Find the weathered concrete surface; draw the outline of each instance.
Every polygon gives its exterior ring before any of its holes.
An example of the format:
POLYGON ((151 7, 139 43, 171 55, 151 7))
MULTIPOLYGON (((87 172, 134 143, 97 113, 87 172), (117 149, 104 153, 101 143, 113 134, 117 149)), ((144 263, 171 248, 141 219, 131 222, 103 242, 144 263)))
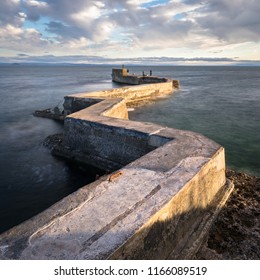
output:
POLYGON ((119 104, 124 101, 116 99, 105 100, 85 110, 80 111, 70 115, 65 119, 64 128, 64 140, 63 147, 68 147, 72 151, 68 154, 73 154, 74 159, 80 158, 82 162, 82 157, 91 155, 92 159, 91 164, 100 168, 101 160, 106 162, 103 169, 110 171, 120 168, 146 154, 154 149, 170 140, 170 137, 156 137, 156 133, 165 128, 151 123, 143 123, 123 120, 118 118, 107 118, 108 113, 123 115, 127 114, 127 108, 122 106, 116 111, 111 110, 111 104, 119 104), (113 162, 114 168, 108 169, 108 161, 113 162))
MULTIPOLYGON (((95 92, 89 92, 70 95, 66 96, 64 102, 63 107, 64 105, 65 116, 91 106, 105 99, 119 98, 123 99, 127 107, 141 105, 145 102, 149 101, 154 100, 160 96, 168 95, 173 93, 176 88, 174 86, 172 81, 168 81, 164 83, 147 84, 128 87, 117 88, 95 92)), ((117 118, 121 118, 118 115, 117 118)))
POLYGON ((108 98, 98 103, 97 100, 105 96, 104 92, 90 96, 83 95, 70 96, 65 99, 65 108, 69 113, 81 106, 80 99, 85 104, 95 103, 95 105, 69 115, 65 120, 64 140, 58 151, 61 155, 101 166, 108 164, 108 171, 119 169, 113 174, 105 176, 65 198, 37 216, 1 235, 0 248, 0 259, 169 259, 190 259, 196 253, 213 220, 232 189, 232 184, 226 184, 224 149, 216 143, 197 133, 173 129, 149 123, 134 122, 127 120, 127 101, 118 96, 111 98, 109 90, 108 98))

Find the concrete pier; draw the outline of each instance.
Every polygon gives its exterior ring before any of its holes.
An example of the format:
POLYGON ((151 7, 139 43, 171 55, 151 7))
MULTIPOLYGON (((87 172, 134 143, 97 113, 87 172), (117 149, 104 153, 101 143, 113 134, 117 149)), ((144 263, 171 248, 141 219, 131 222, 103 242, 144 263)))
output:
POLYGON ((10 230, 0 236, 0 259, 192 259, 206 235, 211 225, 233 188, 232 184, 226 181, 224 149, 213 141, 197 133, 164 127, 150 123, 136 122, 128 120, 127 105, 172 92, 174 87, 171 81, 163 83, 144 85, 99 92, 78 94, 65 97, 64 109, 67 116, 64 123, 64 141, 56 147, 54 153, 69 159, 90 164, 111 173, 100 178, 93 183, 83 187, 33 218, 10 230))
POLYGON ((124 67, 120 68, 122 69, 112 69, 112 80, 115 82, 125 84, 135 85, 146 84, 163 83, 171 81, 173 85, 175 88, 179 88, 179 81, 156 76, 149 75, 149 76, 143 72, 143 75, 130 74, 128 73, 128 69, 124 67))

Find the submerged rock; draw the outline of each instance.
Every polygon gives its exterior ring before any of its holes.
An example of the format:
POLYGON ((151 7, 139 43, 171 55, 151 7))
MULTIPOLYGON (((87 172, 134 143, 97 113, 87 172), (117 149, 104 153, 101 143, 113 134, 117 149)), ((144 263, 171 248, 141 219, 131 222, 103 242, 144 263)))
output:
POLYGON ((58 133, 60 134, 49 135, 43 142, 43 146, 51 150, 52 150, 57 146, 61 144, 63 140, 63 133, 58 133))

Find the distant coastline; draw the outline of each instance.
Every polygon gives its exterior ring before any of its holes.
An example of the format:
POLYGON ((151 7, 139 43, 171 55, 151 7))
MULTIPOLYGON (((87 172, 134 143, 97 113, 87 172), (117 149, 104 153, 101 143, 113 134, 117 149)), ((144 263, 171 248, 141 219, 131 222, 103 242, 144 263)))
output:
MULTIPOLYGON (((144 67, 148 66, 149 67, 182 67, 260 67, 260 61, 256 61, 252 63, 250 62, 237 63, 227 64, 203 64, 188 64, 182 63, 184 64, 172 63, 167 64, 163 63, 132 63, 130 62, 126 64, 130 67, 144 67)), ((0 60, 0 66, 16 65, 17 67, 18 65, 25 66, 76 66, 90 66, 111 67, 120 67, 121 63, 85 63, 65 62, 61 62, 57 61, 53 62, 27 62, 23 61, 17 62, 1 62, 0 60)))

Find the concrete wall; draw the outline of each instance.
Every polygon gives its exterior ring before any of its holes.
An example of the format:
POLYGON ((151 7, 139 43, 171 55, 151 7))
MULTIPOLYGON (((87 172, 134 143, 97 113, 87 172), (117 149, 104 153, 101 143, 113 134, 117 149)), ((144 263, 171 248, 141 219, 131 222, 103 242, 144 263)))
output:
POLYGON ((142 105, 145 102, 154 100, 160 96, 168 95, 173 93, 176 88, 173 84, 172 79, 164 83, 160 83, 140 85, 128 87, 116 88, 108 90, 101 91, 89 93, 90 92, 76 94, 65 96, 63 107, 64 105, 65 116, 75 112, 88 107, 97 103, 104 99, 120 98, 124 100, 127 107, 142 105))
MULTIPOLYGON (((73 153, 73 159, 77 158, 81 162, 87 162, 93 166, 104 170, 110 172, 122 167, 158 147, 160 145, 153 145, 149 139, 149 135, 143 131, 143 124, 137 125, 137 122, 126 122, 121 119, 128 119, 128 114, 127 107, 152 100, 161 95, 171 94, 174 89, 171 81, 164 83, 160 83, 119 88, 91 93, 85 93, 77 94, 65 97, 64 106, 66 114, 71 114, 65 119, 64 126, 64 146, 69 147, 74 152, 68 152, 69 156, 73 153), (113 121, 115 125, 104 125, 105 117, 111 117, 118 119, 113 121), (80 110, 84 107, 89 110, 80 110), (101 102, 101 98, 107 98, 101 102), (97 122, 96 116, 100 116, 97 122)), ((53 152, 57 155, 64 155, 64 151, 58 149, 53 152)), ((160 127, 153 124, 152 127, 160 127)))
POLYGON ((173 81, 173 86, 177 88, 179 88, 179 81, 155 76, 139 75, 135 75, 129 74, 128 75, 126 67, 121 69, 112 69, 112 80, 115 82, 127 84, 136 85, 144 84, 159 83, 163 83, 171 81, 173 81))
POLYGON ((197 133, 173 129, 149 123, 127 121, 127 99, 137 93, 136 89, 126 90, 118 91, 93 93, 65 97, 66 112, 74 111, 76 107, 81 107, 80 101, 82 97, 82 104, 90 104, 88 99, 94 98, 95 105, 69 115, 65 121, 64 142, 57 149, 57 153, 73 160, 96 164, 109 170, 117 170, 113 173, 105 176, 65 198, 37 216, 1 235, 0 242, 0 259, 190 259, 195 254, 214 220, 232 189, 232 184, 226 183, 224 149, 213 141, 197 133), (118 97, 124 93, 126 100, 118 97), (95 103, 102 95, 103 101, 95 103))
POLYGON ((128 75, 127 68, 121 67, 123 68, 120 68, 112 69, 112 78, 117 77, 127 76, 128 75))
POLYGON ((148 153, 171 139, 167 137, 158 137, 150 133, 161 129, 161 127, 153 124, 146 124, 135 122, 122 120, 121 116, 125 117, 127 114, 127 109, 124 100, 116 99, 109 99, 99 103, 86 110, 82 110, 70 115, 65 119, 64 126, 64 146, 69 147, 73 154, 74 159, 80 158, 81 163, 84 157, 86 162, 98 168, 102 167, 105 170, 110 172, 122 167, 148 153), (108 116, 115 118, 108 121, 108 116), (89 155, 91 155, 92 161, 88 160, 89 155), (117 105, 124 103, 120 107, 117 105), (115 107, 110 105, 115 104, 115 107), (98 121, 96 118, 98 115, 98 121))

